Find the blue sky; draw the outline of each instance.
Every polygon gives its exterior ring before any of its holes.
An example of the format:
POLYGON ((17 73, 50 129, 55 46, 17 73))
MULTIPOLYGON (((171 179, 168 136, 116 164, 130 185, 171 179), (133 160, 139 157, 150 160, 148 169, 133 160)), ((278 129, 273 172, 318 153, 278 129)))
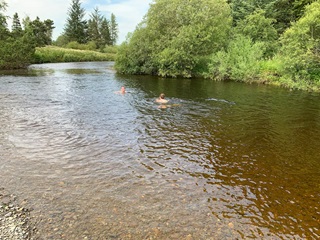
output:
MULTIPOLYGON (((102 15, 109 19, 112 12, 116 16, 116 20, 119 26, 119 35, 118 44, 124 41, 128 32, 133 32, 138 23, 140 23, 147 11, 152 0, 81 0, 81 5, 86 11, 86 19, 88 19, 94 8, 97 7, 102 15)), ((63 31, 66 22, 68 9, 71 7, 72 0, 19 0, 4 0, 8 5, 5 15, 12 17, 15 12, 17 12, 21 20, 27 16, 28 16, 33 20, 38 16, 42 20, 50 19, 54 21, 53 39, 55 40, 63 31)), ((11 26, 11 18, 8 21, 9 26, 11 26)))

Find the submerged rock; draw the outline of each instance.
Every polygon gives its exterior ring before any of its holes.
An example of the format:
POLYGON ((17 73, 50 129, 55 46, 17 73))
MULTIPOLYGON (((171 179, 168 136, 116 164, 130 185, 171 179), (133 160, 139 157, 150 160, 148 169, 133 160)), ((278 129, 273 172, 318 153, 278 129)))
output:
POLYGON ((33 237, 36 230, 31 222, 30 217, 30 211, 27 209, 20 206, 16 203, 16 197, 12 195, 5 193, 4 189, 0 189, 0 240, 29 240, 34 239, 33 237))

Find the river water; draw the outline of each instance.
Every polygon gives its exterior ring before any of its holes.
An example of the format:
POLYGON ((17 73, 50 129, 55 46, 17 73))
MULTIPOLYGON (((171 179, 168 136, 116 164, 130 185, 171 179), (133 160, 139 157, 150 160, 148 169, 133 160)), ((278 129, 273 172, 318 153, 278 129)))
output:
POLYGON ((165 79, 146 76, 117 76, 112 67, 114 63, 94 62, 32 65, 28 71, 3 73, 0 78, 0 186, 15 194, 23 205, 32 210, 31 214, 37 225, 39 239, 320 239, 320 95, 262 85, 252 85, 230 82, 215 82, 199 79, 165 79), (154 99, 162 92, 166 94, 170 104, 168 108, 159 108, 154 99), (123 84, 128 92, 124 95, 115 93, 123 84))

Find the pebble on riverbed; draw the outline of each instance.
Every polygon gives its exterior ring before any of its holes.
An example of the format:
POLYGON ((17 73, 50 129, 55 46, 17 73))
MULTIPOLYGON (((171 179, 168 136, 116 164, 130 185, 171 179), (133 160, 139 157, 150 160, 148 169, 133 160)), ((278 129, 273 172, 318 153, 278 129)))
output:
POLYGON ((12 195, 5 194, 3 189, 0 189, 0 240, 29 240, 33 239, 32 235, 33 236, 36 230, 31 224, 29 210, 25 208, 19 206, 15 203, 16 197, 12 195))

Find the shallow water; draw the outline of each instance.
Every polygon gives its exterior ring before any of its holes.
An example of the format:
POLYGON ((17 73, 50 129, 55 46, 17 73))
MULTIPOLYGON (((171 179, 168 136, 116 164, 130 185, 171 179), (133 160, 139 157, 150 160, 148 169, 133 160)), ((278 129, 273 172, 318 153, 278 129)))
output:
POLYGON ((256 239, 320 239, 320 95, 261 85, 252 85, 194 79, 164 79, 147 76, 119 76, 112 70, 112 63, 71 63, 34 65, 24 72, 0 73, 0 185, 18 196, 21 203, 32 210, 33 217, 37 224, 39 239, 256 239), (161 110, 154 101, 161 92, 165 92, 172 106, 161 110), (124 95, 113 93, 119 90, 122 85, 126 86, 128 93, 124 95))

